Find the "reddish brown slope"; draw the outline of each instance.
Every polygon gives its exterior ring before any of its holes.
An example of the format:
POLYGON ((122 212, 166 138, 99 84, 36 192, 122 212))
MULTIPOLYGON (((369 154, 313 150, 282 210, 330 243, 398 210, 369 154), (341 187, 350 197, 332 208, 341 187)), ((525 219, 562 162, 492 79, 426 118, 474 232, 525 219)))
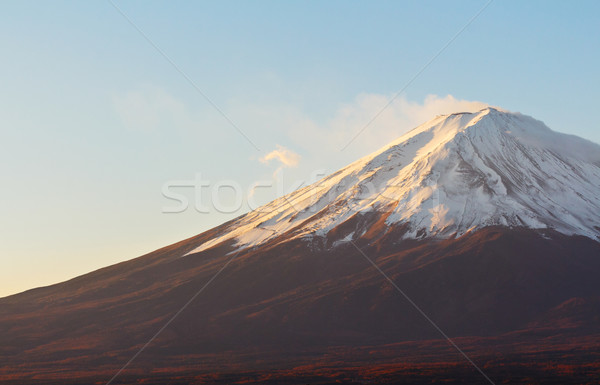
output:
MULTIPOLYGON (((173 322, 133 364, 130 372, 143 377, 162 367, 167 374, 201 372, 217 368, 222 372, 242 372, 253 368, 274 369, 307 362, 328 367, 343 366, 337 353, 365 367, 386 363, 395 355, 407 357, 408 348, 416 362, 463 362, 444 342, 395 346, 402 341, 439 340, 439 333, 349 244, 330 249, 327 241, 313 244, 295 240, 241 252, 220 276, 173 322)), ((490 228, 454 240, 397 242, 401 229, 374 233, 356 243, 451 337, 472 337, 463 342, 478 357, 493 357, 495 353, 520 353, 565 349, 583 337, 589 341, 598 336, 598 303, 600 263, 600 244, 587 238, 550 233, 543 236, 534 231, 490 228), (545 333, 542 342, 536 330, 545 333), (488 344, 502 349, 487 349, 488 344)), ((210 232, 141 257, 60 284, 0 299, 0 380, 91 376, 97 379, 107 379, 231 258, 229 245, 181 258, 184 254, 226 228, 226 224, 210 232)), ((341 237, 348 229, 339 229, 341 237)))

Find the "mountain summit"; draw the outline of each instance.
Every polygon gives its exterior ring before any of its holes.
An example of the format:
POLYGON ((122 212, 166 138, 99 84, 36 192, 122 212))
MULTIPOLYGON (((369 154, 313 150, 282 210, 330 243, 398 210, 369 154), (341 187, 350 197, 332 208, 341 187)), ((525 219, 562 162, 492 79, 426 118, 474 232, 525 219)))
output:
MULTIPOLYGON (((600 240, 600 146, 575 136, 554 132, 541 122, 525 115, 487 108, 475 113, 457 113, 439 116, 407 133, 392 143, 311 185, 282 197, 236 220, 223 235, 203 244, 191 253, 204 250, 234 238, 239 247, 257 246, 268 240, 300 238, 313 241, 315 237, 326 237, 331 230, 358 216, 379 214, 382 232, 402 225, 401 239, 430 237, 454 238, 473 230, 489 226, 521 227, 540 230, 550 229, 569 235, 577 234, 600 240)), ((362 221, 362 225, 352 226, 337 243, 359 238, 371 229, 372 221, 362 221)))

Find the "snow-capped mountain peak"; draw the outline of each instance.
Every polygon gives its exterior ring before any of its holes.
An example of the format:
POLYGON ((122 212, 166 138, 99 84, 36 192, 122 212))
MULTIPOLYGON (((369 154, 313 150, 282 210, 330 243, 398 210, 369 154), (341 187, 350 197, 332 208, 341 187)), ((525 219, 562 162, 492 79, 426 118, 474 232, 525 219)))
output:
MULTIPOLYGON (((347 221, 357 214, 377 213, 385 216, 385 226, 405 225, 404 238, 439 237, 454 237, 479 228, 494 225, 540 229, 551 229, 567 234, 579 234, 600 240, 600 146, 575 136, 554 132, 542 123, 530 117, 493 108, 487 108, 475 113, 458 113, 439 116, 405 134, 392 143, 309 186, 293 192, 241 217, 232 224, 226 233, 205 243, 190 253, 198 252, 234 238, 240 247, 256 246, 268 240, 325 236, 332 229, 347 221)), ((356 239, 366 232, 369 228, 357 228, 345 238, 356 239)))

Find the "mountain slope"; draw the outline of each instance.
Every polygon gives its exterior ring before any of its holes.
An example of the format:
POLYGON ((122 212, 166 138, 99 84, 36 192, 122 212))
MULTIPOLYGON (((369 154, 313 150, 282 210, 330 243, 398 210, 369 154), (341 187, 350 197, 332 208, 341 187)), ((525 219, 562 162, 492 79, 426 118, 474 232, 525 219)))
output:
MULTIPOLYGON (((438 117, 418 127, 377 152, 361 159, 316 183, 280 198, 242 217, 234 223, 229 232, 202 245, 196 251, 204 250, 228 239, 235 239, 239 246, 255 246, 265 241, 279 237, 283 239, 322 236, 357 213, 376 211, 387 215, 385 226, 407 224, 403 238, 442 237, 455 237, 472 230, 494 225, 540 229, 553 229, 566 234, 579 234, 600 240, 600 146, 576 137, 553 132, 542 123, 526 116, 488 108, 477 113, 460 113, 438 117)), ((349 240, 358 238, 368 229, 364 228, 347 235, 349 240)))

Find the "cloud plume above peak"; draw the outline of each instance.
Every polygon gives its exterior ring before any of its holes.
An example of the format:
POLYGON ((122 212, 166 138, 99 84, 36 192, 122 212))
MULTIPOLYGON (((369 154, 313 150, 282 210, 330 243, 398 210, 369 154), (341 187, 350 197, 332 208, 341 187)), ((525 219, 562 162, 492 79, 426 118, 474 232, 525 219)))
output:
POLYGON ((350 144, 348 149, 357 156, 361 156, 386 144, 419 125, 439 115, 457 112, 474 112, 490 106, 486 103, 458 99, 451 95, 441 97, 436 95, 428 95, 422 102, 412 101, 401 95, 390 102, 390 96, 380 94, 366 93, 357 95, 352 101, 342 105, 335 112, 327 121, 316 122, 306 118, 300 119, 296 118, 297 125, 291 125, 289 132, 292 139, 300 146, 320 152, 343 149, 345 145, 350 144), (313 138, 320 138, 316 142, 313 138))

